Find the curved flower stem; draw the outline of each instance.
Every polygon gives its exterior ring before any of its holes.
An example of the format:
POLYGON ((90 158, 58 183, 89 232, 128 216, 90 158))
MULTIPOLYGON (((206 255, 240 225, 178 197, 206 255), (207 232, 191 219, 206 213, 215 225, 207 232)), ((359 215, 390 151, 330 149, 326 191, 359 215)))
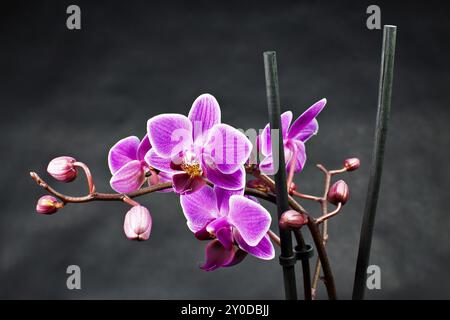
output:
POLYGON ((58 198, 65 203, 82 203, 94 201, 124 201, 124 197, 133 198, 149 193, 157 191, 168 189, 172 187, 172 182, 163 183, 156 185, 140 189, 136 191, 127 194, 107 193, 99 193, 95 192, 84 196, 78 197, 68 196, 61 193, 57 191, 50 186, 41 178, 34 172, 30 172, 31 178, 40 186, 46 190, 50 193, 58 198))
MULTIPOLYGON (((161 183, 140 189, 136 191, 127 194, 109 193, 99 193, 95 192, 86 196, 76 197, 66 195, 59 192, 53 188, 34 172, 30 172, 31 178, 41 187, 59 199, 64 203, 82 203, 94 201, 123 201, 124 197, 133 198, 154 192, 172 188, 172 182, 161 183)), ((245 188, 245 194, 254 196, 273 203, 277 202, 275 196, 259 190, 251 188, 245 188)))
POLYGON ((92 175, 88 166, 82 162, 78 162, 78 161, 73 163, 74 166, 82 168, 84 171, 87 179, 89 191, 89 194, 91 194, 95 192, 95 184, 94 184, 92 175))
POLYGON ((291 195, 307 200, 316 201, 316 202, 320 202, 322 198, 320 197, 315 196, 301 193, 297 191, 293 190, 290 191, 291 195))
POLYGON ((334 216, 339 213, 342 207, 342 203, 340 202, 339 202, 335 210, 331 212, 324 215, 323 215, 317 219, 316 218, 316 223, 318 224, 323 223, 325 224, 328 219, 334 216))
POLYGON ((275 234, 272 230, 269 229, 267 233, 271 240, 276 243, 279 247, 281 246, 281 242, 279 236, 275 234))
MULTIPOLYGON (((319 224, 323 222, 322 229, 322 242, 325 249, 328 239, 328 219, 340 212, 342 205, 340 202, 335 211, 328 213, 328 204, 327 197, 330 187, 331 181, 331 177, 336 174, 346 172, 347 170, 345 167, 341 169, 328 171, 322 164, 317 164, 317 167, 323 172, 325 176, 324 187, 324 192, 322 197, 309 196, 312 197, 321 204, 322 212, 322 216, 316 220, 316 223, 319 224)), ((317 259, 315 270, 313 277, 312 284, 312 295, 314 299, 316 297, 317 287, 320 276, 321 264, 321 259, 317 259)))

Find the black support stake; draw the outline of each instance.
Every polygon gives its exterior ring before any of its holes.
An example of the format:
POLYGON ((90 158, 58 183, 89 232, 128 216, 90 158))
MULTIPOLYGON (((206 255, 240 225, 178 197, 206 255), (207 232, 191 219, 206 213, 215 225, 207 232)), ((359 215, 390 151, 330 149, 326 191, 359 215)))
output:
MULTIPOLYGON (((280 104, 278 80, 276 56, 274 51, 264 52, 264 61, 267 99, 271 130, 278 130, 278 139, 275 139, 275 135, 271 134, 272 151, 273 161, 275 168, 278 163, 278 169, 275 175, 276 191, 278 220, 283 213, 289 209, 285 165, 284 150, 281 129, 280 104)), ((297 294, 295 276, 295 266, 296 258, 293 252, 292 243, 292 236, 291 231, 280 229, 281 251, 280 260, 283 270, 285 294, 287 300, 297 300, 297 294)))
POLYGON ((394 62, 396 40, 397 26, 385 25, 384 27, 379 88, 377 117, 376 124, 375 139, 367 194, 362 226, 361 230, 359 247, 352 298, 355 300, 360 300, 364 299, 367 274, 367 269, 369 262, 372 238, 373 234, 377 204, 381 180, 385 147, 391 103, 391 97, 393 80, 394 62))

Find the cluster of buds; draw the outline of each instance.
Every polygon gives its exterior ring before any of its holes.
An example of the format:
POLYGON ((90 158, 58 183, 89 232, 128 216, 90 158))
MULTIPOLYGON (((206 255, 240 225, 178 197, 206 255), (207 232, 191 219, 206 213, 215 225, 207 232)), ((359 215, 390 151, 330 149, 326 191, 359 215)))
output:
MULTIPOLYGON (((133 207, 125 214, 124 227, 124 231, 127 238, 131 240, 136 240, 140 241, 149 239, 152 225, 152 219, 149 210, 128 198, 125 201, 133 207)), ((78 174, 78 168, 82 168, 86 174, 89 186, 89 192, 93 193, 95 189, 89 169, 84 163, 78 162, 75 158, 68 156, 60 156, 50 161, 47 168, 47 172, 56 180, 67 183, 75 180, 78 174)), ((50 215, 56 213, 65 204, 53 196, 49 195, 45 195, 40 197, 36 206, 36 212, 40 214, 50 215)))
MULTIPOLYGON (((54 178, 59 181, 64 182, 72 182, 77 176, 77 161, 72 157, 66 156, 63 156, 52 159, 49 163, 47 168, 47 172, 54 178)), ((36 208, 36 212, 42 214, 48 215, 56 213, 56 212, 65 205, 54 197, 49 195, 45 195, 40 197, 37 203, 36 208)))

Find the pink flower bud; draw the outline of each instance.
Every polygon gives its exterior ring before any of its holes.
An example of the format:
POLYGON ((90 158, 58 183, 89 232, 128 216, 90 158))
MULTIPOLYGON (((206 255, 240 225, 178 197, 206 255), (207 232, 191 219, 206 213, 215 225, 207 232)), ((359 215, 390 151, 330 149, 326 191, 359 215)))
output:
POLYGON ((40 197, 37 203, 36 207, 36 211, 41 214, 45 214, 49 215, 55 213, 58 209, 63 207, 63 204, 60 202, 54 197, 49 195, 45 195, 45 196, 40 197))
POLYGON ((329 202, 335 205, 339 204, 340 202, 343 206, 347 201, 349 196, 349 190, 348 186, 345 181, 341 180, 339 180, 331 186, 330 190, 329 190, 327 198, 329 202))
POLYGON ((150 235, 152 224, 152 219, 150 213, 148 209, 140 205, 136 205, 131 208, 127 213, 125 217, 124 226, 124 231, 128 239, 133 240, 147 240, 150 235))
POLYGON ((51 160, 47 168, 48 173, 57 180, 65 182, 71 182, 76 178, 77 174, 77 170, 74 164, 76 161, 74 158, 66 156, 61 156, 51 160))
POLYGON ((304 225, 308 223, 308 220, 306 216, 294 210, 289 210, 285 212, 284 212, 281 217, 279 221, 279 224, 281 228, 286 229, 298 229, 302 227, 304 225))
POLYGON ((348 171, 352 171, 357 170, 360 166, 360 160, 357 158, 349 158, 344 161, 344 166, 347 170, 348 171))

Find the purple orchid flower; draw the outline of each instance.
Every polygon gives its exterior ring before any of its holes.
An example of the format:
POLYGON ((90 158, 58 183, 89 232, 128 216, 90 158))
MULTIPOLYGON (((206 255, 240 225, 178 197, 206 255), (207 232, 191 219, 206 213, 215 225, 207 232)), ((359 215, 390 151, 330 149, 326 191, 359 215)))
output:
MULTIPOLYGON (((146 180, 146 174, 150 169, 149 165, 145 162, 144 157, 151 148, 151 143, 146 134, 142 140, 135 136, 127 137, 119 141, 110 149, 108 157, 108 165, 113 176, 110 181, 111 188, 120 193, 128 193, 139 189, 146 180)), ((171 181, 171 176, 164 173, 159 173, 156 179, 148 179, 148 183, 151 185, 160 182, 166 182, 171 181)), ((167 189, 160 192, 168 192, 172 191, 171 189, 167 189)))
POLYGON ((149 140, 146 135, 141 141, 135 136, 131 136, 120 140, 110 149, 108 157, 108 165, 113 176, 110 181, 111 188, 120 193, 128 193, 139 189, 145 181, 148 166, 144 160, 144 155, 152 148, 149 140))
POLYGON ((244 196, 244 190, 228 190, 217 187, 213 189, 207 186, 196 192, 181 196, 180 201, 189 229, 200 239, 215 239, 206 247, 206 262, 199 267, 208 271, 237 264, 244 258, 247 253, 264 260, 271 260, 274 256, 274 248, 267 234, 271 223, 271 217, 268 211, 258 203, 244 196))
MULTIPOLYGON (((291 126, 293 115, 291 111, 284 112, 281 116, 281 133, 283 138, 285 158, 286 168, 289 172, 291 166, 294 166, 294 172, 300 172, 303 168, 306 161, 305 142, 318 132, 319 126, 316 118, 325 106, 327 99, 322 99, 314 104, 301 115, 297 119, 291 126)), ((267 124, 260 136, 258 138, 258 145, 264 158, 259 165, 261 171, 267 174, 274 174, 278 168, 274 167, 272 155, 271 142, 270 124, 267 124)))
POLYGON ((226 189, 235 190, 243 188, 245 183, 245 171, 243 166, 251 153, 252 145, 245 135, 233 127, 221 123, 221 112, 218 102, 211 94, 203 94, 195 100, 189 113, 188 117, 180 114, 164 114, 156 116, 148 120, 148 134, 152 147, 145 157, 146 162, 154 168, 164 173, 171 175, 174 189, 178 194, 189 194, 202 188, 206 183, 205 179, 209 179, 213 184, 226 189))

